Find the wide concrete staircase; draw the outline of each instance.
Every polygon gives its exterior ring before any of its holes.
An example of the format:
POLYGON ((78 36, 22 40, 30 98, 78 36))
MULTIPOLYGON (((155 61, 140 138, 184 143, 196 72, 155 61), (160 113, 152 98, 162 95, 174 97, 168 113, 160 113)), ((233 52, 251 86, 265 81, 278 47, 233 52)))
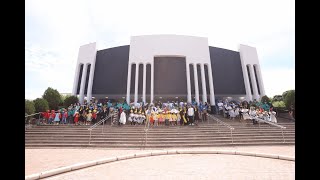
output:
POLYGON ((287 127, 283 132, 284 137, 283 139, 281 128, 268 125, 268 124, 253 125, 251 121, 241 122, 238 120, 231 120, 225 119, 219 116, 216 116, 233 127, 232 138, 230 129, 212 120, 208 122, 199 122, 197 126, 173 126, 167 127, 163 126, 153 127, 149 128, 146 139, 144 126, 135 126, 127 125, 119 127, 115 126, 105 125, 102 133, 102 125, 92 130, 91 140, 89 145, 90 133, 89 126, 59 125, 41 125, 30 128, 25 131, 25 148, 71 148, 88 147, 111 148, 158 148, 191 147, 203 147, 226 146, 259 145, 290 145, 295 144, 295 123, 291 121, 278 122, 278 124, 287 127))

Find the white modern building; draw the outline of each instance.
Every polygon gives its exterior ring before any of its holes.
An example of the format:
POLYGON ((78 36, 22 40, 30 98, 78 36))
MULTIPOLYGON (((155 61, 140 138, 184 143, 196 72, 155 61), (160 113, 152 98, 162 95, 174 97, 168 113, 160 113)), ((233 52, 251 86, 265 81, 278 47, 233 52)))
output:
POLYGON ((208 45, 208 39, 204 37, 200 37, 176 35, 147 35, 145 36, 135 36, 131 37, 130 45, 126 45, 102 50, 96 50, 96 43, 91 43, 80 47, 78 57, 72 94, 80 96, 80 102, 83 102, 85 97, 90 100, 93 96, 97 99, 121 99, 130 102, 149 102, 173 100, 183 100, 189 102, 193 101, 200 102, 208 102, 212 105, 215 105, 216 100, 228 98, 235 99, 245 99, 248 101, 259 98, 265 95, 264 87, 256 48, 245 45, 239 45, 239 52, 230 50, 214 47, 208 45))

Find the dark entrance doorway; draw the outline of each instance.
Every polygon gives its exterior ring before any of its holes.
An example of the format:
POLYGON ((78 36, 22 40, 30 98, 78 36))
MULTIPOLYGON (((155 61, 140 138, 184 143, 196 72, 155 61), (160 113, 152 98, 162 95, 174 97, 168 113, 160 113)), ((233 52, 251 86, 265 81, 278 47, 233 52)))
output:
POLYGON ((160 97, 167 101, 175 101, 179 99, 187 99, 187 90, 186 67, 186 61, 185 57, 154 57, 154 92, 155 100, 158 101, 160 97))

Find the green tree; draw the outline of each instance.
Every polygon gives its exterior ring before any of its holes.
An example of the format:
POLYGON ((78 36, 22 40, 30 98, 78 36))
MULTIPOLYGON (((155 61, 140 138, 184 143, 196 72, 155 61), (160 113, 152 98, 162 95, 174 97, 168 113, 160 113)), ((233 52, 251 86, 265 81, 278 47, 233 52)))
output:
POLYGON ((283 101, 290 90, 283 92, 282 97, 283 99, 283 101))
POLYGON ((67 107, 71 105, 72 104, 74 104, 78 102, 79 101, 77 96, 67 96, 64 101, 64 106, 67 107))
POLYGON ((295 90, 288 90, 290 91, 285 91, 287 92, 284 98, 284 102, 287 109, 289 109, 292 103, 295 108, 295 90))
POLYGON ((271 102, 268 96, 264 95, 266 96, 262 96, 261 99, 262 104, 263 103, 265 102, 270 103, 271 102))
POLYGON ((49 110, 49 105, 46 99, 40 98, 38 98, 33 101, 34 103, 36 113, 37 112, 44 112, 48 110, 49 110))
POLYGON ((283 96, 281 95, 275 95, 273 98, 273 102, 279 101, 283 101, 283 96))
POLYGON ((25 101, 25 113, 29 115, 34 113, 35 111, 34 103, 32 101, 26 100, 25 101))
POLYGON ((276 108, 285 108, 286 107, 284 102, 282 101, 275 101, 271 104, 276 108))
POLYGON ((58 108, 58 106, 61 101, 61 96, 59 92, 57 90, 50 87, 49 86, 45 92, 44 91, 43 97, 46 101, 47 99, 48 105, 49 103, 49 108, 52 109, 57 110, 58 108))

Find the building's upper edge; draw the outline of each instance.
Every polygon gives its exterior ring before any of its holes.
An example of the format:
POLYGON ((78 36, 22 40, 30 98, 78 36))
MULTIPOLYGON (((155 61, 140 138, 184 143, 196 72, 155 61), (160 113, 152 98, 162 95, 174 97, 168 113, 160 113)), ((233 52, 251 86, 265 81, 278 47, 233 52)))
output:
MULTIPOLYGON (((147 37, 145 38, 152 37, 177 37, 196 38, 200 38, 209 39, 206 37, 196 36, 184 35, 168 34, 156 34, 152 35, 143 35, 131 36, 131 39, 140 38, 147 37)), ((129 45, 131 44, 127 45, 116 46, 104 49, 97 50, 97 52, 102 51, 109 49, 118 48, 118 47, 131 46, 129 45)), ((216 48, 231 51, 235 52, 239 52, 240 51, 231 50, 223 48, 212 46, 209 45, 209 47, 214 48, 216 48)), ((242 44, 238 44, 239 50, 241 46, 243 46, 256 49, 255 47, 242 44)), ((92 45, 96 44, 96 42, 92 42, 84 45, 79 46, 81 47, 88 46, 88 45, 92 45)))
POLYGON ((240 53, 237 51, 231 50, 223 48, 211 46, 208 47, 210 48, 214 48, 223 50, 235 52, 240 53))
MULTIPOLYGON (((98 50, 96 51, 98 52, 111 49, 123 47, 127 46, 131 46, 129 45, 123 45, 121 46, 117 46, 104 49, 98 50)), ((231 50, 223 48, 213 46, 209 46, 207 47, 214 48, 225 50, 236 52, 239 52, 237 51, 231 50)))
POLYGON ((168 34, 155 34, 151 35, 143 35, 131 36, 131 38, 135 38, 146 37, 183 37, 198 38, 203 38, 207 39, 207 37, 196 36, 186 35, 169 34, 168 34))
POLYGON ((255 47, 247 45, 241 44, 239 44, 239 47, 243 46, 256 49, 255 47))
POLYGON ((129 46, 131 45, 124 45, 120 46, 117 46, 104 49, 99 50, 96 52, 100 52, 106 50, 110 50, 111 49, 123 47, 129 46))

